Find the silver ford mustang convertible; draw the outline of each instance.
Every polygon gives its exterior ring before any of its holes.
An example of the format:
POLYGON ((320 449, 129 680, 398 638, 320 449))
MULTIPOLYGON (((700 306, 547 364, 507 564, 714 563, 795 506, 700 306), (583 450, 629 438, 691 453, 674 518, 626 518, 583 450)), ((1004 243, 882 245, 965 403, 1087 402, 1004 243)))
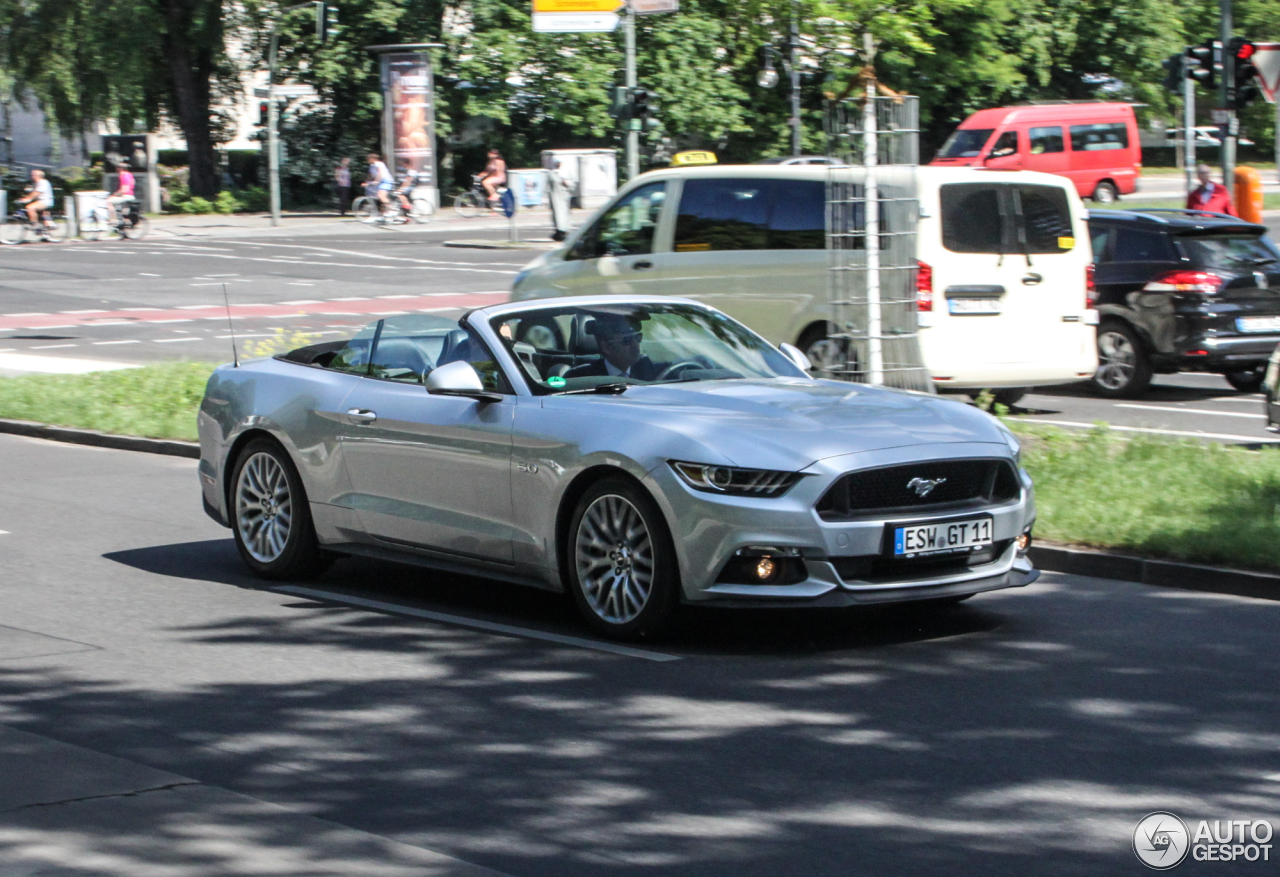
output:
POLYGON ((345 341, 318 344, 213 373, 199 415, 203 501, 210 516, 231 529, 243 560, 257 575, 279 579, 315 574, 334 554, 369 555, 570 592, 589 624, 610 636, 633 639, 657 631, 679 602, 746 606, 836 606, 906 600, 959 600, 979 592, 1029 584, 1037 575, 1026 555, 1035 516, 1032 484, 1020 465, 1018 440, 994 418, 967 405, 930 396, 811 378, 795 348, 776 349, 733 319, 695 302, 669 298, 578 297, 482 307, 456 320, 429 314, 387 316, 345 341))

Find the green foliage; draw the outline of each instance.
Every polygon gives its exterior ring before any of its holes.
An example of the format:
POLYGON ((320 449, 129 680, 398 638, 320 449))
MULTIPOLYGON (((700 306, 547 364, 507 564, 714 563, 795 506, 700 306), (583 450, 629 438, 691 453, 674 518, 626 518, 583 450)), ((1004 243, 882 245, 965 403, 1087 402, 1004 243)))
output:
POLYGON ((1084 433, 1069 433, 1007 420, 1023 440, 1023 463, 1035 482, 1038 516, 1035 535, 1055 541, 1118 549, 1149 556, 1241 567, 1280 568, 1280 451, 1251 451, 1205 442, 1173 441, 1152 437, 1121 438, 1103 426, 1084 433))
POLYGON ((194 196, 178 204, 178 208, 182 213, 191 214, 206 214, 215 212, 215 204, 207 199, 198 196, 194 196))
POLYGON ((80 375, 37 375, 0 379, 0 417, 20 419, 99 430, 112 433, 190 440, 196 439, 196 414, 212 364, 183 362, 80 375))
POLYGON ((237 198, 229 191, 225 190, 219 193, 213 204, 214 212, 221 214, 231 214, 241 210, 241 205, 237 198))

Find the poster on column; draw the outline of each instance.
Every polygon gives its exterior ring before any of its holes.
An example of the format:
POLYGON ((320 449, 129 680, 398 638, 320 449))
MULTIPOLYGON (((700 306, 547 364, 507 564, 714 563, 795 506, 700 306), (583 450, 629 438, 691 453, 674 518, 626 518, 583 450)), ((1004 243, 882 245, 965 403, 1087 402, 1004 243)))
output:
POLYGON ((426 53, 384 54, 384 105, 387 115, 387 139, 393 172, 400 174, 412 169, 419 173, 418 185, 435 187, 435 150, 433 89, 430 57, 426 53))

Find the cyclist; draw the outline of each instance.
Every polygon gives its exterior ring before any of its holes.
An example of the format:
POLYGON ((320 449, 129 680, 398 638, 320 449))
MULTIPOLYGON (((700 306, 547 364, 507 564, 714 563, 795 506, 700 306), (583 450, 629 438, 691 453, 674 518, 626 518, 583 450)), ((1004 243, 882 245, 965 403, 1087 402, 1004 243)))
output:
POLYGON ((119 171, 117 189, 106 199, 108 208, 109 220, 113 225, 117 220, 118 216, 117 206, 127 208, 135 199, 135 193, 136 183, 135 178, 126 165, 121 165, 119 171))
POLYGON ((491 149, 488 153, 488 161, 483 172, 478 178, 485 190, 489 207, 496 208, 498 201, 496 190, 501 186, 505 185, 507 180, 507 164, 497 149, 491 149))
MULTIPOLYGON (((40 218, 42 212, 52 210, 54 201, 54 195, 51 183, 46 179, 43 171, 38 169, 32 169, 30 173, 32 181, 31 193, 22 199, 18 199, 18 203, 27 205, 26 212, 33 226, 39 227, 41 223, 40 218)), ((45 221, 44 225, 49 228, 53 228, 52 222, 45 221)))
POLYGON ((419 184, 420 172, 410 165, 405 171, 397 188, 395 194, 407 214, 412 212, 412 207, 409 196, 419 184))
POLYGON ((378 153, 369 153, 367 159, 369 164, 368 171, 368 184, 371 189, 376 185, 375 193, 384 214, 390 205, 390 196, 394 188, 394 180, 386 164, 378 153))

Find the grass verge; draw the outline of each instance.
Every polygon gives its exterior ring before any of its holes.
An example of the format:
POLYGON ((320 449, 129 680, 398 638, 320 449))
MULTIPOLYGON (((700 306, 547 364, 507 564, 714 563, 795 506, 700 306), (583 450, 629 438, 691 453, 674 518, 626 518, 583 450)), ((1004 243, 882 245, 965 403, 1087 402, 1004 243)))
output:
POLYGON ((189 440, 197 439, 196 415, 208 377, 215 365, 206 363, 185 362, 152 365, 131 369, 76 375, 30 375, 0 380, 0 418, 19 419, 144 437, 189 440))
MULTIPOLYGON (((1120 435, 1101 427, 1082 433, 1010 421, 1023 442, 1023 463, 1036 483, 1038 511, 1036 536, 1057 542, 1112 549, 1153 557, 1261 569, 1280 569, 1280 450, 1253 451, 1209 443, 1120 435)), ((133 369, 74 376, 42 375, 0 379, 0 416, 146 437, 191 440, 196 439, 196 414, 212 364, 168 363, 133 369)))

